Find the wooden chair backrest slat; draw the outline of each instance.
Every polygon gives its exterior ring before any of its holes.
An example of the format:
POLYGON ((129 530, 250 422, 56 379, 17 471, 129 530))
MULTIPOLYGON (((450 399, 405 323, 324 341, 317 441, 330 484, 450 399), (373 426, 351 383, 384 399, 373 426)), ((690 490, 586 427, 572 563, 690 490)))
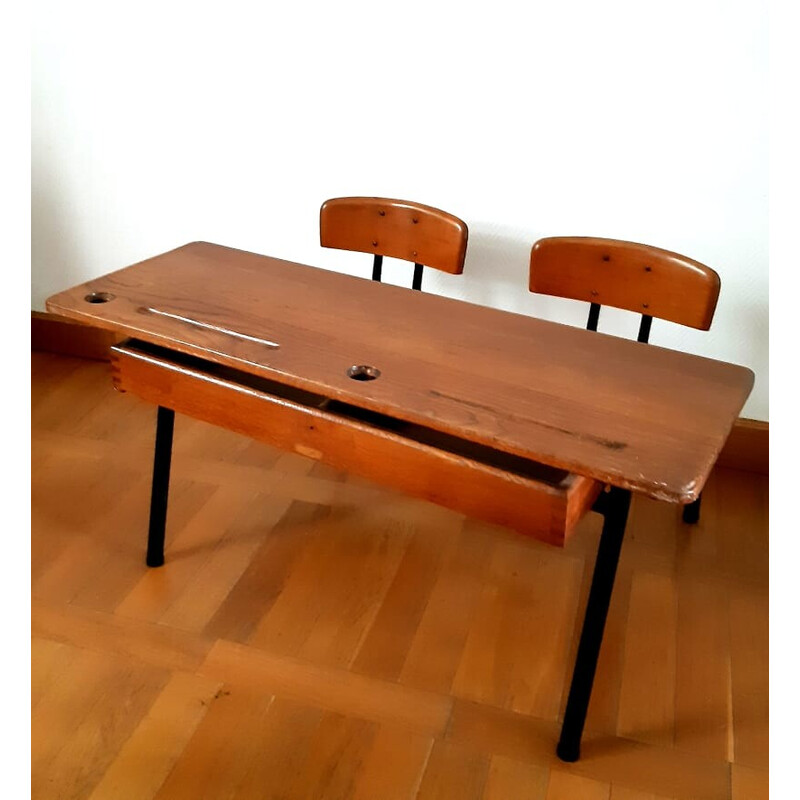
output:
POLYGON ((646 245, 611 239, 580 237, 553 237, 537 240, 531 251, 529 288, 531 292, 583 301, 627 310, 704 330, 710 329, 720 290, 720 278, 714 270, 698 262, 673 252, 646 245))
POLYGON ((463 273, 468 234, 467 224, 453 215, 432 207, 408 201, 380 198, 358 197, 328 199, 320 209, 320 245, 325 247, 369 253, 406 260, 452 274, 463 273))

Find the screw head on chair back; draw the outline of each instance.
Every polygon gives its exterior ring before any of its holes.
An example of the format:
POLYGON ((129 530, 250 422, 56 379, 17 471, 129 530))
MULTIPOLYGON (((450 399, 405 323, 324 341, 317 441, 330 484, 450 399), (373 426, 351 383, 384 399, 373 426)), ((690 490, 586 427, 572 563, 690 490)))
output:
POLYGON ((422 265, 452 274, 463 273, 468 235, 467 225, 456 216, 435 208, 410 201, 370 197, 345 197, 326 200, 320 210, 320 245, 325 247, 369 253, 375 256, 376 271, 372 274, 376 280, 380 280, 380 259, 385 256, 406 260, 417 264, 416 285, 421 279, 422 265))
POLYGON ((531 250, 529 286, 531 292, 585 301, 597 306, 607 305, 703 330, 710 329, 720 289, 720 278, 714 270, 698 262, 676 253, 642 244, 610 239, 582 237, 552 237, 538 240, 531 250))

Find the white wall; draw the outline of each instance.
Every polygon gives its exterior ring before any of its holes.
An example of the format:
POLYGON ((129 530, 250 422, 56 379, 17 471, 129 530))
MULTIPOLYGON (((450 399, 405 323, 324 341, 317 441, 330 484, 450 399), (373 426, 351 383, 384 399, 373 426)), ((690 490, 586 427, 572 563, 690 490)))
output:
MULTIPOLYGON (((711 333, 701 333, 655 320, 653 343, 747 365, 756 372, 756 386, 743 414, 768 419, 767 16, 765 3, 697 0, 529 3, 494 0, 479 4, 408 0, 397 2, 218 3, 148 2, 126 4, 34 0, 32 75, 32 307, 41 309, 48 294, 198 238, 364 276, 370 273, 370 257, 323 250, 318 245, 318 207, 327 197, 358 194, 414 199, 453 212, 469 223, 470 243, 463 277, 425 273, 426 290, 531 315, 584 324, 584 304, 532 296, 526 291, 528 254, 533 240, 547 235, 592 235, 635 240, 681 252, 713 267, 722 275, 722 295, 711 333)), ((600 326, 606 332, 635 336, 636 317, 606 308, 600 326)), ((411 268, 387 262, 388 280, 409 285, 411 268)))

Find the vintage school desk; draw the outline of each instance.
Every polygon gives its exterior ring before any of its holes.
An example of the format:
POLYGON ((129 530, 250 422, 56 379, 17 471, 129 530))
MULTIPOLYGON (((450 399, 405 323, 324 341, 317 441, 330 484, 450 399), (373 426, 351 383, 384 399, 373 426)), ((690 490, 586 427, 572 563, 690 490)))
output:
POLYGON ((55 295, 46 302, 48 310, 130 336, 111 350, 114 384, 158 406, 147 565, 162 565, 174 412, 178 411, 363 476, 419 497, 562 547, 583 514, 595 509, 605 519, 557 753, 566 762, 577 759, 632 491, 678 505, 696 499, 752 387, 753 373, 742 367, 198 241, 55 295))

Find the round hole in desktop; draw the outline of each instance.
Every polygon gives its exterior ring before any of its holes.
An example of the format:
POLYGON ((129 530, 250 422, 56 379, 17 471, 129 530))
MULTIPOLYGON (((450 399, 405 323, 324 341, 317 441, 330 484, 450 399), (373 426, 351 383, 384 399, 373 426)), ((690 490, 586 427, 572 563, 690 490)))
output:
POLYGON ((379 377, 381 373, 380 370, 374 367, 366 365, 353 365, 347 371, 347 375, 352 379, 362 381, 368 381, 373 380, 379 377))
POLYGON ((86 295, 84 299, 87 302, 94 304, 105 303, 115 299, 115 295, 107 292, 93 292, 86 295))

